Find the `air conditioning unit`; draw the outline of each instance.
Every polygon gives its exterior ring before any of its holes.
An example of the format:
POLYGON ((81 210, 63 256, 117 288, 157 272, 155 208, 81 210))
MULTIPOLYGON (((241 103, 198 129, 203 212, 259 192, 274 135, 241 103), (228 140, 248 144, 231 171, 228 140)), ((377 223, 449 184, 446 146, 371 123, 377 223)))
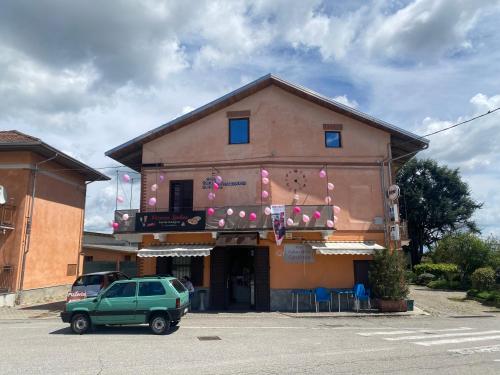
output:
POLYGON ((400 234, 399 225, 397 224, 390 226, 390 239, 394 241, 399 241, 400 239, 400 234))

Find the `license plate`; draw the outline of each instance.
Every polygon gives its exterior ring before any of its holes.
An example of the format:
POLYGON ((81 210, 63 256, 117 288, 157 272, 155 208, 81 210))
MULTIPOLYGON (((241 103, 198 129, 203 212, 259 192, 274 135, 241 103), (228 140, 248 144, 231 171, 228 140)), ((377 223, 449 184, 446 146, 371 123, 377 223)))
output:
POLYGON ((184 310, 184 314, 186 314, 188 312, 188 308, 186 307, 184 310))

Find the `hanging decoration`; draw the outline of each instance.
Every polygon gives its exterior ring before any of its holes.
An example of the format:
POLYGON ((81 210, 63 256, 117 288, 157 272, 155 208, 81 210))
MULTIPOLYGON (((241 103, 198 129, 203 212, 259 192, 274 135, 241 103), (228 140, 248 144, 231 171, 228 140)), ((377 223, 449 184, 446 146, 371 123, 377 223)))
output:
POLYGON ((159 178, 160 183, 164 182, 165 178, 165 177, 162 173, 161 175, 160 173, 159 178))
POLYGON ((223 227, 225 226, 225 221, 224 219, 220 219, 218 222, 218 226, 222 228, 223 227))
POLYGON ((269 184, 269 178, 265 177, 262 178, 262 183, 265 185, 269 184))
POLYGON ((335 220, 333 220, 335 224, 336 223, 338 222, 338 217, 336 216, 335 215, 333 219, 335 220))
POLYGON ((208 199, 211 200, 211 201, 215 199, 215 193, 211 192, 209 192, 208 195, 208 199))
POLYGON ((214 182, 213 185, 213 189, 217 191, 218 189, 219 191, 219 184, 216 182, 214 182))
POLYGON ((126 183, 130 182, 131 179, 129 175, 128 174, 124 174, 122 177, 122 181, 126 183))
POLYGON ((326 196, 325 198, 325 202, 328 206, 329 205, 332 203, 332 198, 330 196, 326 196))
POLYGON ((213 208, 208 208, 207 211, 208 216, 213 216, 215 212, 215 209, 213 208))
POLYGON ((119 203, 123 203, 124 201, 124 197, 122 196, 117 196, 116 201, 119 203))
POLYGON ((151 187, 151 190, 154 192, 156 192, 158 188, 158 185, 157 184, 153 184, 151 187))
POLYGON ((298 206, 294 206, 293 209, 294 214, 300 214, 301 212, 301 208, 298 206))
POLYGON ((223 180, 221 176, 219 175, 218 174, 215 178, 215 182, 220 185, 221 184, 223 180))
POLYGON ((112 225, 113 229, 118 229, 119 227, 119 223, 115 222, 113 222, 112 225))
POLYGON ((229 208, 228 208, 226 212, 227 215, 230 216, 234 213, 233 209, 229 208))
POLYGON ((327 175, 326 171, 323 169, 321 169, 319 173, 319 177, 321 178, 325 178, 327 175))
POLYGON ((273 229, 275 236, 276 245, 280 246, 286 234, 285 215, 285 205, 271 205, 271 218, 273 225, 273 229))
POLYGON ((327 184, 328 191, 329 189, 330 191, 334 190, 334 184, 330 182, 327 184))
POLYGON ((295 202, 298 202, 299 200, 299 195, 297 194, 295 194, 293 199, 294 199, 295 202))
POLYGON ((239 212, 239 216, 240 218, 244 218, 246 216, 246 212, 243 210, 239 212))
POLYGON ((249 215, 249 219, 250 221, 254 221, 258 218, 257 217, 256 213, 252 212, 249 215))
POLYGON ((262 169, 261 171, 261 175, 263 178, 267 178, 269 176, 269 172, 265 169, 262 169))
POLYGON ((123 214, 122 218, 124 221, 128 221, 129 217, 129 214, 125 214, 127 213, 123 214))
POLYGON ((271 208, 269 207, 265 207, 264 212, 266 216, 269 216, 271 213, 271 208))
POLYGON ((335 214, 339 214, 341 211, 340 207, 336 206, 333 206, 333 210, 335 214))
POLYGON ((269 196, 269 194, 267 190, 263 190, 261 194, 261 195, 263 199, 267 199, 269 196))
POLYGON ((155 206, 157 202, 157 201, 155 197, 150 197, 152 198, 149 198, 148 202, 149 206, 155 206))
POLYGON ((292 218, 288 218, 286 222, 287 226, 293 226, 294 224, 294 222, 292 218))
POLYGON ((304 214, 303 216, 302 214, 302 220, 304 223, 308 223, 310 221, 310 217, 308 215, 304 214))
POLYGON ((319 211, 315 211, 313 214, 313 217, 316 219, 320 219, 321 217, 321 213, 319 211))
POLYGON ((328 228, 333 228, 334 226, 334 221, 330 220, 327 220, 326 223, 328 228))

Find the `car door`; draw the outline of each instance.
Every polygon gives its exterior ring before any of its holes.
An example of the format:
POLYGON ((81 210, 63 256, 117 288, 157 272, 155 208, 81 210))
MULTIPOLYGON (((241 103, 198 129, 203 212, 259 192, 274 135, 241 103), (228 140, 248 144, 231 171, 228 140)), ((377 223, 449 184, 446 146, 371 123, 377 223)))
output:
POLYGON ((93 315, 93 319, 96 324, 130 324, 135 323, 136 318, 137 298, 137 281, 120 281, 112 284, 99 298, 93 315))
POLYGON ((167 292, 164 286, 160 280, 139 281, 138 298, 136 317, 138 323, 144 323, 149 311, 157 309, 166 309, 169 307, 175 306, 175 299, 169 305, 169 296, 167 296, 167 292))

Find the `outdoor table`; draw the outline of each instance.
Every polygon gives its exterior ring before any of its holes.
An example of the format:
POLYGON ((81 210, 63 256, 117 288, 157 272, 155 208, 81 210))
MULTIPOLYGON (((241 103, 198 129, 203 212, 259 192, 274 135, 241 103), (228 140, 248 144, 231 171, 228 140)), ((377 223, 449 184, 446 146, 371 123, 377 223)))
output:
POLYGON ((295 296, 296 304, 296 313, 298 313, 298 309, 299 295, 309 295, 310 306, 312 306, 312 299, 313 291, 308 289, 294 289, 291 291, 292 295, 292 309, 293 311, 294 298, 295 296))
POLYGON ((347 305, 349 309, 349 296, 353 296, 354 294, 354 290, 349 288, 333 288, 335 289, 331 289, 330 294, 331 292, 331 302, 333 305, 333 294, 337 294, 338 298, 338 305, 339 313, 341 310, 340 303, 341 299, 341 295, 345 295, 346 297, 347 305))

